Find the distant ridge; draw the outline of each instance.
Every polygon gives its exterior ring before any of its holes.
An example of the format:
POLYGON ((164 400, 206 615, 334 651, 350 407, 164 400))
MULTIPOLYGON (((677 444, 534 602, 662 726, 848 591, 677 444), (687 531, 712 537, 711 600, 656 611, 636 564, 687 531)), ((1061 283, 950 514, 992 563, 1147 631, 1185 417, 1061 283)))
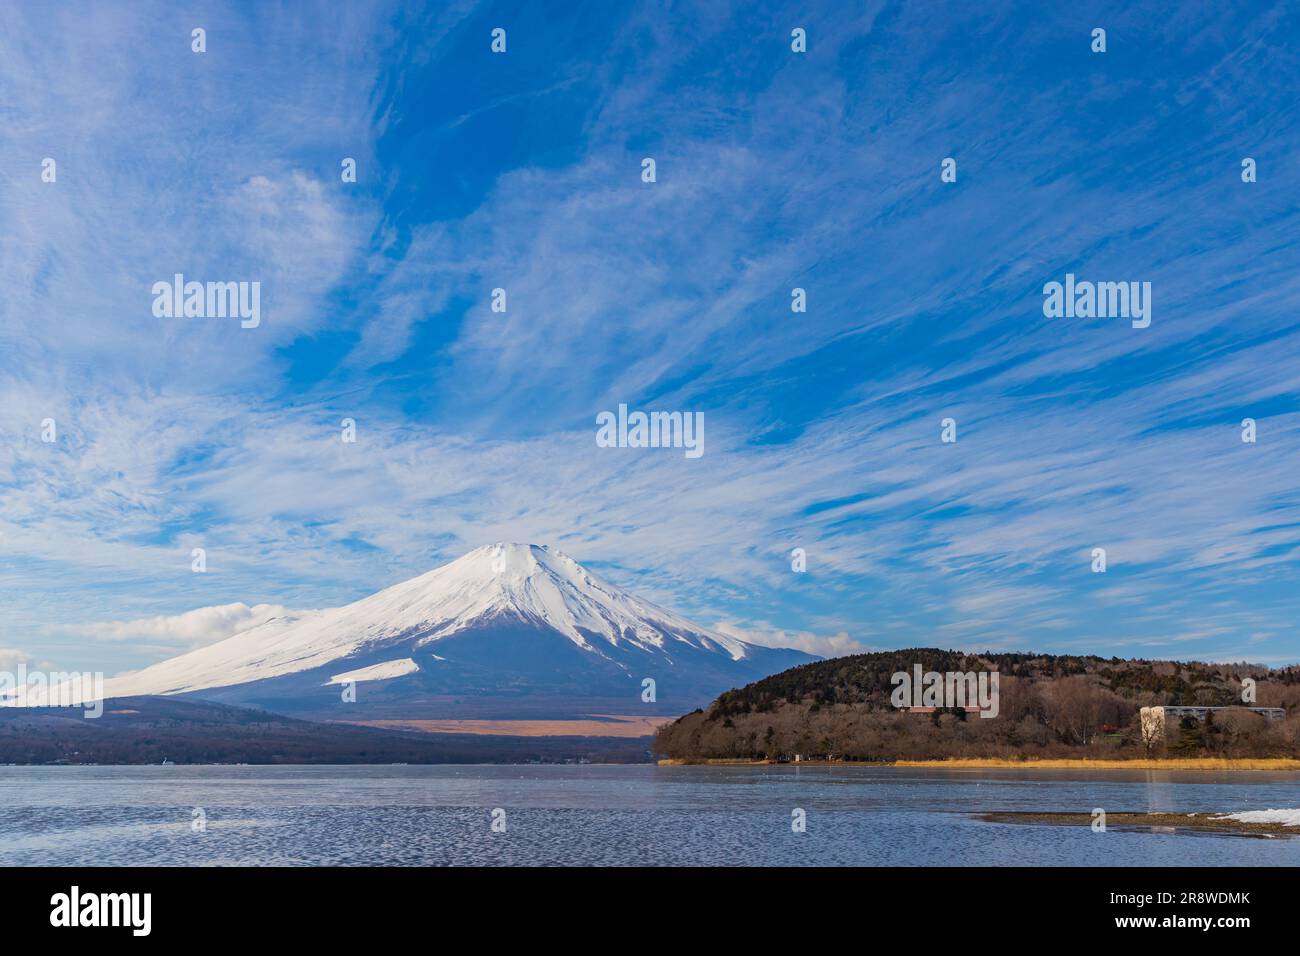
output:
POLYGON ((409 764, 562 762, 583 759, 595 762, 646 762, 645 740, 594 737, 566 738, 471 737, 463 734, 416 733, 301 720, 247 708, 167 697, 116 698, 106 701, 103 716, 93 720, 82 719, 81 708, 0 708, 0 764, 169 764, 409 764))

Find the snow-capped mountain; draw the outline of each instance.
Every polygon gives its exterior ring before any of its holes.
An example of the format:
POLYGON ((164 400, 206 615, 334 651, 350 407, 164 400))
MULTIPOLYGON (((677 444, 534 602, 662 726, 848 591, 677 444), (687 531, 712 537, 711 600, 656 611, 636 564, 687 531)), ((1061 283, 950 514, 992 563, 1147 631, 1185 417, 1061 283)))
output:
POLYGON ((478 548, 449 564, 342 607, 268 621, 224 640, 105 683, 106 697, 185 694, 294 712, 339 710, 341 685, 353 685, 357 701, 345 703, 353 717, 360 709, 411 718, 472 713, 527 716, 619 706, 659 713, 680 713, 709 700, 718 693, 812 658, 799 652, 758 647, 709 631, 596 577, 572 559, 543 545, 497 544, 478 548), (655 706, 642 700, 643 679, 655 680, 655 706))

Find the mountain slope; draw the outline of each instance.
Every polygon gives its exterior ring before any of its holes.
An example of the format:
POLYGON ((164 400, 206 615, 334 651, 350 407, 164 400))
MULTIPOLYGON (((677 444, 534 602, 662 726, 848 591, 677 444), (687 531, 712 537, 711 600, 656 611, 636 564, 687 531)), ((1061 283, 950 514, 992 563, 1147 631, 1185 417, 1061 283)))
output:
POLYGON ((218 643, 106 682, 107 696, 187 694, 293 712, 373 711, 402 716, 500 715, 514 709, 526 716, 610 706, 632 712, 681 713, 724 689, 811 659, 800 652, 761 648, 711 632, 596 577, 571 558, 543 546, 500 544, 477 548, 454 562, 345 606, 267 622, 218 643), (651 704, 641 700, 643 678, 654 679, 658 699, 651 704), (343 702, 339 685, 355 681, 357 701, 343 702))

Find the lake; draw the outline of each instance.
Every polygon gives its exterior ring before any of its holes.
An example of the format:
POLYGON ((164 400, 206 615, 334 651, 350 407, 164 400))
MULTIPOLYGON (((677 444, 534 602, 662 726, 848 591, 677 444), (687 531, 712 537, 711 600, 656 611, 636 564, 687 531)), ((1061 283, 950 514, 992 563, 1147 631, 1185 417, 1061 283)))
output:
POLYGON ((974 814, 992 811, 1129 811, 1214 812, 1300 807, 1300 774, 1119 771, 936 770, 850 767, 444 766, 306 766, 0 767, 0 865, 445 865, 834 865, 887 866, 1094 865, 1251 866, 1300 865, 1300 838, 1252 838, 1217 834, 1190 835, 982 822, 974 814), (806 832, 792 832, 793 810, 806 813, 806 832), (504 810, 505 833, 492 831, 493 809, 504 810))

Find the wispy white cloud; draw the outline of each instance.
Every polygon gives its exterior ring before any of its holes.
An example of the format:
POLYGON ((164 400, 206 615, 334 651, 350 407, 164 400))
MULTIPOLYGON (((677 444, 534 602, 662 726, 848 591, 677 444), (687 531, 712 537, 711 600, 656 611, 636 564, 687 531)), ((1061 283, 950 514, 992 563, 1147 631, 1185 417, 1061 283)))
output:
POLYGON ((31 656, 23 650, 11 648, 0 648, 0 673, 15 673, 21 667, 28 667, 32 662, 31 656))
POLYGON ((259 604, 251 607, 241 602, 195 609, 176 615, 163 615, 122 622, 104 622, 74 625, 69 629, 98 640, 117 641, 137 641, 154 645, 166 645, 189 649, 211 644, 277 617, 296 617, 297 613, 278 605, 259 604))
POLYGON ((726 635, 753 644, 769 647, 793 648, 825 658, 830 658, 863 653, 874 649, 843 632, 831 635, 821 635, 806 631, 792 631, 760 623, 752 626, 743 626, 733 622, 725 621, 714 624, 714 629, 726 635))

